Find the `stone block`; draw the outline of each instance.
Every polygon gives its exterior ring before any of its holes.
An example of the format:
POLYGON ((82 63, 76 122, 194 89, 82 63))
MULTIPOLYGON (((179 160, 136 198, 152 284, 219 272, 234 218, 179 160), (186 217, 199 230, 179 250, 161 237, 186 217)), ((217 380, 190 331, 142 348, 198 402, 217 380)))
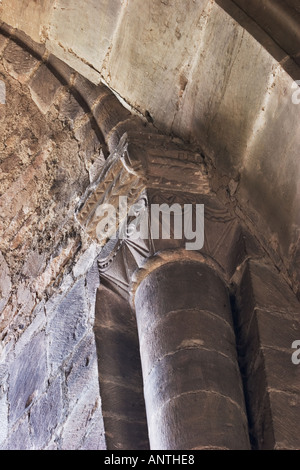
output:
POLYGON ((19 422, 14 431, 10 434, 9 439, 6 445, 6 450, 34 450, 35 448, 31 440, 29 423, 28 420, 28 415, 23 420, 19 422))
POLYGON ((292 393, 296 395, 300 395, 300 367, 292 363, 292 354, 294 351, 292 348, 288 351, 277 350, 272 348, 263 348, 263 354, 268 388, 280 391, 292 393))
POLYGON ((48 344, 48 359, 53 371, 71 356, 76 346, 86 333, 87 327, 87 320, 89 316, 88 306, 85 297, 85 293, 84 280, 79 280, 57 306, 56 311, 53 315, 47 326, 48 344))
POLYGON ((232 324, 231 309, 227 290, 220 278, 211 268, 203 264, 195 262, 173 262, 165 265, 149 274, 145 280, 141 283, 137 290, 136 297, 136 310, 138 313, 139 323, 143 324, 143 329, 158 319, 164 314, 172 311, 197 308, 209 311, 219 316, 230 324, 232 324))
POLYGON ((286 316, 282 312, 270 311, 255 308, 250 324, 246 324, 239 329, 239 343, 242 348, 242 350, 247 351, 247 356, 250 357, 261 347, 268 347, 278 349, 289 350, 294 341, 300 338, 300 322, 293 320, 288 311, 286 316))
POLYGON ((36 307, 32 313, 31 322, 22 333, 22 334, 15 345, 15 351, 16 355, 21 355, 27 345, 29 345, 32 340, 37 333, 42 331, 45 327, 46 323, 46 319, 44 309, 44 302, 40 302, 36 307))
POLYGON ((18 80, 22 83, 26 82, 34 68, 36 67, 39 61, 34 57, 26 50, 19 45, 12 41, 11 40, 4 52, 3 56, 4 64, 9 74, 18 80))
POLYGON ((6 304, 8 300, 10 293, 12 285, 11 283, 10 272, 8 265, 4 257, 0 251, 0 306, 0 311, 2 311, 2 309, 6 304))
POLYGON ((91 421, 89 425, 87 430, 87 434, 84 439, 82 445, 80 446, 80 450, 107 450, 105 439, 105 434, 102 415, 100 406, 94 413, 91 421))
POLYGON ((106 96, 98 103, 93 111, 94 116, 104 136, 108 135, 111 130, 120 122, 128 119, 131 115, 130 111, 123 107, 114 94, 112 92, 106 96))
POLYGON ((58 92, 62 87, 61 83, 49 69, 44 63, 39 68, 35 74, 32 78, 29 83, 29 87, 31 94, 32 98, 43 114, 47 113, 55 99, 58 92))
POLYGON ((88 109, 92 109, 93 105, 97 100, 104 92, 111 93, 108 88, 104 87, 104 85, 96 85, 91 82, 80 74, 77 74, 74 83, 74 87, 78 96, 85 104, 88 109))
POLYGON ((1 447, 4 443, 7 437, 8 433, 8 422, 9 406, 8 404, 6 395, 5 395, 0 398, 0 424, 1 422, 0 429, 0 449, 2 448, 1 447))
POLYGON ((47 379, 46 354, 46 344, 45 333, 41 332, 31 339, 30 343, 25 346, 16 357, 14 361, 9 368, 10 375, 9 380, 9 385, 8 398, 10 406, 9 420, 11 424, 21 417, 25 411, 43 390, 45 382, 47 379))
POLYGON ((20 29, 15 29, 14 31, 13 38, 20 46, 29 51, 31 55, 32 55, 39 60, 41 60, 44 55, 46 51, 45 45, 34 41, 34 40, 23 31, 20 29))
POLYGON ((96 243, 91 243, 87 249, 81 256, 78 260, 73 269, 73 273, 75 277, 76 278, 77 278, 86 274, 92 266, 99 251, 99 248, 96 243))
MULTIPOLYGON (((99 406, 98 387, 94 386, 89 388, 86 392, 82 394, 80 398, 69 414, 67 420, 64 425, 61 436, 62 437, 61 444, 61 450, 75 450, 79 449, 87 434, 90 423, 92 422, 93 416, 99 406)), ((101 437, 101 435, 99 431, 99 441, 101 437)))
POLYGON ((1 54, 6 45, 8 41, 8 40, 7 36, 4 35, 0 33, 0 54, 1 54))
MULTIPOLYGON (((105 378, 101 383, 101 391, 102 409, 105 416, 109 415, 112 411, 115 415, 117 420, 126 418, 131 422, 135 422, 140 424, 144 420, 144 428, 147 429, 144 398, 142 389, 138 390, 120 383, 111 381, 105 381, 105 378)), ((113 433, 114 427, 108 429, 109 433, 113 433)))
POLYGON ((70 80, 72 75, 76 72, 64 62, 52 54, 50 54, 47 60, 47 65, 50 70, 57 78, 62 84, 70 84, 70 80))
POLYGON ((115 433, 112 435, 107 434, 106 436, 107 450, 119 450, 120 448, 123 450, 149 450, 149 442, 147 437, 148 436, 144 437, 144 425, 139 423, 131 422, 126 419, 119 418, 115 416, 109 416, 104 418, 105 428, 111 429, 109 428, 115 427, 115 433), (115 439, 117 435, 119 439, 115 439), (119 437, 121 435, 121 440, 119 437))
POLYGON ((258 450, 273 450, 275 446, 275 442, 274 429, 269 393, 265 392, 260 398, 253 396, 252 408, 249 414, 249 431, 253 449, 258 450))
POLYGON ((284 315, 289 316, 291 320, 299 320, 300 304, 290 287, 286 284, 279 274, 273 267, 263 264, 258 261, 249 261, 243 275, 242 280, 237 295, 237 302, 238 310, 243 313, 237 319, 239 327, 250 322, 256 307, 273 312, 280 312, 284 315))
POLYGON ((299 450, 300 417, 300 400, 299 393, 296 394, 282 393, 271 390, 270 393, 270 400, 272 409, 272 413, 275 441, 275 449, 288 450, 299 450))
POLYGON ((95 259, 94 263, 86 275, 86 294, 90 307, 91 320, 94 325, 95 303, 96 305, 96 295, 98 287, 99 287, 100 281, 98 266, 97 259, 95 259))
POLYGON ((95 332, 98 355, 100 377, 104 379, 108 377, 113 377, 117 378, 122 382, 127 383, 134 386, 141 381, 141 373, 137 365, 140 364, 139 351, 136 337, 123 331, 108 328, 101 332, 97 328, 95 332))
MULTIPOLYGON (((234 363, 232 357, 227 357, 216 351, 211 351, 195 349, 185 349, 164 357, 154 365, 152 370, 144 378, 144 392, 147 409, 154 413, 166 406, 169 400, 173 400, 176 396, 194 394, 200 391, 210 392, 227 398, 245 413, 243 391, 240 373, 237 363, 234 363)), ((199 413, 195 409, 195 414, 199 413)))
POLYGON ((213 351, 219 351, 235 360, 236 356, 236 347, 235 336, 232 327, 218 316, 205 311, 195 309, 193 310, 181 310, 169 313, 163 316, 160 321, 149 325, 148 329, 141 329, 139 338, 140 342, 140 348, 144 372, 147 376, 153 366, 165 356, 184 349, 201 349, 213 351), (164 330, 163 336, 159 333, 164 330))
POLYGON ((67 120, 71 124, 71 128, 73 128, 76 120, 82 118, 84 115, 84 110, 69 90, 62 98, 59 104, 59 117, 62 121, 67 120))
POLYGON ((96 296, 96 308, 94 328, 97 336, 105 335, 107 330, 114 330, 129 336, 133 335, 137 339, 137 334, 135 318, 129 303, 116 293, 106 287, 102 284, 99 285, 96 296))
POLYGON ((30 411, 30 423, 32 431, 32 438, 36 449, 41 450, 50 440, 55 429, 61 422, 63 408, 61 380, 59 376, 48 388, 44 394, 33 405, 30 411))
POLYGON ((177 397, 168 402, 167 406, 162 407, 157 414, 148 415, 149 423, 149 434, 151 449, 160 450, 189 450, 201 447, 226 449, 233 450, 250 450, 248 434, 247 420, 240 408, 238 407, 227 398, 220 395, 208 392, 198 392, 177 397), (164 425, 160 427, 157 425, 157 419, 164 425), (191 413, 191 410, 197 410, 197 413, 191 413), (172 415, 173 419, 169 419, 172 415))
POLYGON ((71 404, 76 403, 81 394, 83 394, 93 383, 93 386, 98 386, 98 379, 97 360, 94 336, 92 334, 88 334, 79 344, 65 370, 67 388, 69 400, 71 404))

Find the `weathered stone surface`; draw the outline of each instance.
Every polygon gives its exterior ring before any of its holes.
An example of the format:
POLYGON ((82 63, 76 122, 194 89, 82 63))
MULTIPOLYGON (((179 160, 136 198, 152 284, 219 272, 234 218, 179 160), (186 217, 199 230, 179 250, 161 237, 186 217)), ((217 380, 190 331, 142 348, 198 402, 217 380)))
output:
POLYGON ((99 249, 95 243, 90 243, 87 249, 84 254, 83 254, 75 265, 73 269, 73 273, 76 279, 88 272, 91 267, 92 269, 93 264, 98 253, 99 249))
POLYGON ((141 340, 141 356, 144 386, 144 392, 151 449, 190 449, 208 446, 233 449, 249 449, 247 421, 242 384, 235 348, 233 346, 233 328, 228 293, 223 282, 210 266, 195 262, 174 261, 165 264, 145 274, 135 294, 135 304, 139 336, 141 340), (218 336, 212 337, 216 342, 209 340, 209 332, 215 327, 225 332, 223 341, 217 342, 218 336), (208 406, 215 410, 222 406, 222 415, 206 415, 208 406), (210 313, 205 322, 200 322, 203 315, 202 309, 210 313), (193 311, 198 313, 197 323, 191 315, 193 311), (185 327, 184 322, 190 325, 185 327))
MULTIPOLYGON (((84 276, 94 261, 97 251, 89 251, 81 261, 81 254, 87 247, 81 239, 73 217, 78 194, 83 193, 89 180, 84 161, 79 154, 79 146, 70 127, 65 124, 70 117, 76 123, 79 118, 86 119, 82 108, 76 105, 72 97, 69 102, 55 98, 69 96, 63 93, 58 94, 61 84, 44 65, 39 69, 41 76, 29 84, 50 112, 46 116, 41 113, 31 99, 29 90, 14 79, 0 66, 1 79, 5 80, 7 106, 0 106, 0 125, 2 138, 0 170, 1 290, 1 349, 0 382, 1 446, 6 449, 38 449, 47 447, 57 449, 64 436, 64 427, 73 406, 89 389, 93 388, 95 400, 88 405, 90 412, 99 396, 96 363, 92 361, 83 382, 81 365, 87 360, 85 348, 77 350, 76 346, 90 329, 94 312, 94 298, 97 285, 95 272, 90 275, 88 289, 82 278, 80 288, 74 287, 76 299, 63 301, 74 282, 72 270, 66 267, 72 263, 75 256, 79 263, 74 272, 80 277, 84 276), (78 368, 72 369, 71 363, 73 354, 78 368), (41 299, 46 299, 52 294, 51 301, 46 303, 41 299), (57 107, 50 107, 55 100, 57 107), (52 372, 58 372, 56 379, 52 372), (60 335, 64 338, 63 344, 60 335)), ((103 424, 99 404, 96 412, 87 423, 79 446, 103 447, 103 424)), ((12 67, 19 66, 21 36, 17 43, 9 42, 12 53, 7 59, 14 59, 14 50, 18 53, 12 67)), ((68 67, 50 58, 52 64, 59 68, 61 73, 69 71, 68 67)), ((25 37, 24 57, 34 44, 25 37)), ((76 424, 76 420, 66 428, 69 433, 76 424)), ((82 135, 82 146, 89 147, 82 135)))
POLYGON ((61 82, 64 84, 70 84, 70 80, 75 71, 64 62, 59 59, 52 54, 51 53, 47 59, 47 65, 50 70, 59 80, 61 82))
MULTIPOLYGON (((265 233, 268 238, 268 229, 276 235, 270 238, 270 248, 277 253, 279 266, 281 257, 289 256, 287 261, 296 270, 298 265, 297 230, 297 157, 297 143, 281 139, 282 145, 278 147, 274 135, 283 135, 279 123, 270 129, 269 122, 273 122, 274 116, 287 116, 290 110, 290 97, 287 91, 291 83, 281 69, 263 50, 258 50, 256 43, 212 2, 199 2, 195 4, 204 8, 200 17, 190 16, 192 26, 199 20, 193 33, 198 40, 200 51, 192 65, 188 62, 182 70, 175 65, 179 55, 174 54, 174 62, 156 68, 150 79, 146 74, 143 85, 152 107, 133 102, 141 92, 140 85, 135 82, 134 67, 123 67, 122 60, 117 64, 116 57, 125 57, 124 61, 142 62, 136 47, 129 48, 125 33, 120 35, 134 9, 131 5, 117 5, 116 9, 124 18, 119 18, 116 29, 110 30, 112 46, 108 47, 103 74, 116 87, 132 87, 129 93, 129 102, 143 111, 148 119, 160 127, 174 130, 184 137, 198 141, 221 169, 232 177, 228 188, 231 198, 238 196, 247 214, 249 197, 258 186, 257 196, 250 198, 249 211, 255 226, 263 227, 258 216, 251 214, 251 204, 262 206, 259 210, 266 220, 265 233), (282 202, 278 219, 274 207, 279 207, 265 188, 274 180, 282 202), (252 105, 250 110, 248 90, 256 75, 260 77, 262 86, 251 87, 252 105), (166 88, 157 86, 157 98, 149 92, 156 79, 166 84, 166 88), (220 32, 222 47, 210 39, 216 32, 220 32), (272 156, 277 154, 287 155, 283 162, 272 156), (249 57, 253 65, 252 76, 248 71, 249 57), (241 79, 247 81, 248 87, 239 87, 241 79), (174 85, 179 74, 179 83, 174 97, 174 85), (232 104, 232 96, 238 96, 238 102, 232 104), (127 78, 114 72, 119 68, 127 78), (197 82, 200 78, 205 87, 198 87, 197 82), (246 108, 245 119, 239 117, 246 108), (268 141, 270 151, 264 152, 268 141), (209 67, 217 61, 217 68, 209 67), (287 180, 290 187, 285 191, 287 180), (291 227, 286 234, 286 227, 291 227)), ((22 132, 17 117, 21 114, 12 99, 16 87, 8 77, 7 89, 10 106, 0 108, 1 123, 7 121, 1 152, 1 189, 4 193, 1 211, 1 226, 5 261, 3 279, 4 290, 8 297, 10 281, 16 287, 3 314, 7 337, 13 334, 17 337, 26 328, 14 351, 16 363, 20 362, 19 356, 37 336, 44 323, 43 315, 32 323, 32 328, 26 326, 31 322, 36 298, 56 291, 64 274, 68 272, 73 259, 83 240, 76 236, 78 227, 71 222, 75 200, 82 195, 87 184, 87 172, 84 167, 90 172, 89 160, 95 140, 93 135, 90 143, 82 144, 83 154, 78 153, 79 145, 63 129, 68 116, 75 125, 77 117, 84 116, 70 97, 70 103, 57 100, 59 87, 51 77, 49 90, 42 96, 43 90, 37 100, 44 110, 51 110, 47 119, 54 121, 49 127, 35 107, 24 99, 20 108, 33 118, 24 125, 33 132, 29 137, 22 132), (45 258, 35 261, 32 251, 45 253, 45 258), (22 270, 27 253, 30 252, 28 265, 22 270), (14 324, 10 325, 14 312, 18 312, 14 324), (56 101, 58 108, 50 106, 56 101), (30 279, 39 276, 35 283, 30 279)), ((291 337, 294 331, 298 334, 297 320, 299 304, 279 279, 276 272, 253 264, 249 270, 250 286, 240 304, 246 309, 245 320, 252 318, 251 328, 240 322, 249 340, 248 357, 252 370, 253 401, 260 397, 262 403, 256 417, 262 432, 262 448, 281 446, 295 446, 295 442, 281 424, 283 412, 283 401, 274 402, 279 411, 278 444, 272 413, 272 405, 266 392, 268 386, 277 386, 291 393, 297 391, 297 369, 285 370, 285 362, 289 356, 284 345, 291 337), (283 329, 283 322, 276 324, 275 315, 288 319, 288 332, 280 334, 280 344, 284 351, 279 351, 271 340, 277 329, 283 329), (261 319, 260 312, 270 313, 270 329, 266 318, 261 319), (274 349, 258 349, 265 342, 274 349), (277 374, 281 379, 276 382, 277 374)), ((64 378, 69 373, 70 390, 75 390, 80 382, 79 371, 85 352, 74 357, 78 364, 78 370, 65 363, 66 356, 71 360, 80 339, 84 336, 91 318, 92 297, 86 288, 80 289, 89 299, 83 310, 79 307, 80 314, 72 305, 70 312, 80 323, 79 337, 75 339, 76 329, 72 321, 64 320, 68 315, 69 300, 55 312, 48 310, 47 334, 53 343, 50 347, 50 370, 62 369, 64 378), (54 348, 61 340, 55 327, 54 318, 64 332, 72 332, 66 339, 67 345, 55 358, 54 348), (81 322, 81 313, 85 319, 81 322)), ((214 257, 231 273, 244 258, 240 257, 243 247, 240 228, 233 225, 232 229, 209 231, 216 236, 211 238, 214 257), (224 253, 231 244, 236 246, 227 258, 224 253)), ((159 34, 167 32, 164 45, 168 44, 168 32, 176 26, 175 37, 186 58, 185 43, 190 41, 185 35, 180 20, 174 18, 169 6, 154 2, 150 22, 159 34), (157 5, 165 11, 170 9, 169 24, 163 24, 164 16, 156 17, 157 5)), ((126 118, 126 112, 114 113, 118 107, 107 105, 112 99, 107 91, 106 99, 100 99, 96 109, 98 121, 105 135, 119 119, 126 118), (106 105, 100 110, 101 103, 106 105)), ((33 433, 21 416, 22 422, 12 445, 27 446, 33 433), (28 443, 21 443, 27 434, 28 443)), ((85 446, 91 431, 92 421, 83 426, 85 432, 76 443, 77 448, 85 446)), ((65 443, 69 446, 76 420, 70 420, 66 427, 65 443)), ((41 32, 50 44, 57 32, 52 24, 50 30, 41 32)), ((209 304, 216 303, 222 289, 207 293, 209 304)), ((78 266, 77 275, 84 276, 89 264, 85 258, 78 266)), ((39 396, 33 395, 32 408, 44 401, 39 391, 39 396)), ((71 275, 61 289, 68 288, 72 285, 71 275)), ((296 124, 298 113, 294 107, 291 115, 296 124)), ((133 31, 137 28, 140 34, 140 23, 135 18, 133 31)), ((175 289, 173 303, 181 302, 175 289)), ((287 136, 291 129, 287 118, 285 130, 287 136)), ((66 32, 66 36, 75 46, 76 38, 70 38, 66 32)), ((71 391, 70 396, 73 407, 75 393, 71 391)), ((9 371, 15 370, 9 357, 9 371)), ((66 54, 74 54, 71 44, 66 54)), ((96 177, 100 163, 90 178, 96 177)), ((78 407, 78 413, 85 414, 85 409, 78 407)), ((49 446, 57 447, 57 442, 50 441, 49 446)), ((24 18, 28 12, 29 1, 24 11, 24 18)), ((116 335, 114 348, 121 336, 116 335)), ((144 37, 139 35, 140 43, 144 43, 144 37)), ((12 7, 12 18, 17 12, 12 7)), ((206 298, 202 291, 200 301, 206 298)), ((96 50, 97 58, 103 53, 96 50)), ((14 432, 20 424, 15 422, 14 432)), ((63 6, 64 0, 60 0, 59 5, 63 6)), ((155 33, 146 30, 146 35, 155 33)), ((74 11, 79 8, 75 2, 74 11)), ((196 282, 190 286, 196 289, 196 282)), ((87 61, 85 68, 91 67, 87 61)), ((62 17, 66 14, 61 8, 62 17)))
POLYGON ((34 446, 31 439, 29 428, 28 416, 27 416, 18 423, 14 430, 11 434, 11 438, 10 439, 11 443, 4 448, 7 450, 34 450, 34 446))
POLYGON ((100 102, 96 106, 93 112, 96 120, 100 128, 105 136, 109 134, 116 125, 120 122, 125 120, 130 117, 131 112, 124 108, 113 94, 109 94, 103 97, 100 102))
POLYGON ((80 145, 80 150, 79 155, 84 161, 87 169, 89 173, 90 181, 92 184, 98 179, 105 163, 105 159, 103 149, 102 135, 99 141, 99 131, 98 127, 96 123, 93 119, 88 119, 79 127, 75 128, 74 134, 80 145))
POLYGON ((205 350, 201 350, 201 346, 195 345, 193 350, 192 347, 170 353, 154 364, 150 372, 144 376, 144 388, 145 398, 147 405, 153 414, 159 411, 162 407, 166 407, 169 400, 181 395, 196 393, 200 391, 207 391, 230 398, 232 402, 242 409, 244 405, 244 400, 241 380, 237 362, 234 363, 232 357, 226 357, 223 352, 205 350))
POLYGON ((35 41, 28 35, 23 31, 19 29, 14 29, 12 36, 14 41, 18 44, 22 46, 25 50, 29 51, 32 56, 39 60, 42 60, 46 52, 45 44, 41 44, 35 41))
POLYGON ((295 449, 299 450, 299 428, 298 424, 300 421, 300 405, 299 394, 280 393, 272 390, 270 393, 270 400, 272 408, 272 416, 274 423, 276 445, 274 449, 282 449, 288 450, 295 449))
POLYGON ((6 45, 8 41, 8 40, 7 36, 5 36, 2 34, 0 34, 0 53, 2 52, 6 45))
POLYGON ((140 373, 136 366, 139 356, 135 336, 131 332, 127 333, 123 330, 110 330, 109 328, 104 332, 103 330, 101 337, 98 329, 96 325, 96 341, 99 341, 99 345, 101 345, 100 338, 102 341, 105 333, 105 341, 111 346, 107 348, 102 347, 100 351, 98 350, 100 364, 104 364, 106 374, 120 378, 121 380, 133 385, 139 381, 140 373))
POLYGON ((47 113, 55 99, 57 93, 62 86, 60 82, 51 72, 46 65, 42 64, 31 80, 29 86, 32 98, 43 114, 47 113))
POLYGON ((8 398, 10 405, 9 420, 12 425, 34 401, 38 394, 41 393, 47 379, 46 350, 46 340, 44 332, 37 334, 31 341, 19 354, 10 366, 10 371, 8 398))
POLYGON ((81 394, 84 394, 92 384, 98 385, 98 379, 97 360, 95 342, 93 335, 89 333, 81 342, 78 347, 74 352, 71 362, 66 366, 66 381, 68 392, 69 401, 71 405, 77 401, 81 394))
POLYGON ((298 396, 300 392, 300 368, 293 364, 291 355, 294 351, 291 347, 289 351, 283 351, 270 348, 264 348, 263 352, 266 374, 268 387, 274 390, 285 392, 293 393, 298 396))
POLYGON ((96 85, 92 83, 81 75, 77 73, 74 83, 74 88, 79 96, 88 107, 90 109, 92 109, 95 103, 102 95, 107 93, 107 89, 101 85, 96 85))
POLYGON ((148 133, 155 132, 155 128, 152 126, 147 126, 147 123, 141 121, 140 117, 132 115, 125 120, 121 122, 115 126, 114 131, 107 136, 108 148, 113 149, 117 147, 122 136, 125 132, 131 135, 137 132, 138 128, 141 133, 148 133))
POLYGON ((5 441, 8 434, 8 418, 9 408, 7 400, 7 398, 4 394, 2 397, 0 393, 0 424, 1 422, 0 429, 0 449, 5 441))
POLYGON ((55 429, 61 422, 63 409, 62 394, 62 389, 60 377, 57 378, 50 386, 47 390, 46 394, 42 395, 40 399, 33 405, 30 411, 30 423, 32 431, 32 440, 34 443, 36 449, 42 449, 49 441, 55 429))
POLYGON ((239 308, 243 310, 243 314, 238 321, 244 324, 249 322, 254 311, 255 307, 265 309, 271 312, 282 312, 290 316, 291 319, 298 318, 300 310, 300 304, 290 288, 282 279, 276 270, 270 266, 261 263, 257 261, 250 261, 245 270, 238 295, 238 300, 239 308))
POLYGON ((100 279, 99 274, 98 265, 96 257, 95 256, 95 260, 92 266, 89 270, 86 275, 86 293, 87 297, 90 307, 90 314, 91 322, 94 326, 95 315, 96 303, 96 294, 100 283, 100 279))
POLYGON ((233 358, 236 354, 236 345, 234 332, 230 324, 211 312, 194 309, 177 310, 179 311, 165 313, 160 320, 152 323, 140 331, 140 347, 144 370, 146 375, 150 372, 151 368, 163 358, 178 351, 198 348, 207 351, 223 351, 221 353, 233 358), (164 331, 165 335, 159 335, 157 331, 164 331))
POLYGON ((239 335, 239 342, 243 344, 243 349, 247 351, 247 355, 251 356, 251 352, 255 351, 261 347, 266 347, 280 349, 287 351, 289 351, 293 342, 298 338, 300 338, 300 322, 293 321, 288 311, 286 316, 279 312, 269 312, 265 310, 255 309, 250 325, 246 324, 244 328, 241 328, 239 335))
POLYGON ((22 83, 26 82, 34 69, 38 65, 38 60, 33 57, 29 52, 25 50, 20 46, 12 41, 11 40, 4 52, 3 57, 4 65, 10 75, 17 79, 22 83))
POLYGON ((1 9, 1 16, 2 20, 20 29, 24 31, 36 41, 40 42, 41 37, 46 33, 46 28, 41 24, 41 20, 47 21, 51 12, 51 9, 54 4, 54 0, 36 4, 35 0, 28 0, 25 4, 17 2, 12 9, 12 4, 7 0, 5 0, 5 3, 2 2, 1 9), (23 24, 28 24, 29 28, 24 28, 23 24), (18 26, 14 21, 21 22, 18 26))
POLYGON ((67 92, 62 98, 60 102, 60 110, 59 117, 61 120, 68 121, 70 124, 72 129, 74 128, 75 122, 81 118, 85 115, 84 111, 73 95, 69 92, 67 92))
POLYGON ((148 439, 141 440, 141 436, 143 436, 145 432, 145 428, 144 423, 140 424, 141 423, 131 422, 125 417, 125 418, 113 414, 110 416, 105 417, 105 429, 107 426, 108 429, 115 428, 116 431, 114 435, 107 434, 106 436, 107 450, 120 450, 120 448, 126 450, 132 450, 132 442, 138 442, 139 444, 135 446, 136 450, 149 450, 149 443, 148 439), (122 436, 122 440, 116 440, 115 435, 122 436))
POLYGON ((87 434, 84 439, 80 447, 80 450, 106 450, 107 448, 104 435, 105 431, 104 430, 102 412, 99 406, 95 412, 94 412, 92 421, 89 425, 87 430, 87 434))
MULTIPOLYGON (((263 449, 271 449, 283 446, 277 440, 277 435, 281 436, 282 428, 274 416, 279 414, 284 417, 286 405, 289 414, 288 403, 284 406, 281 400, 279 409, 277 400, 272 401, 271 397, 273 392, 277 394, 299 394, 299 370, 292 362, 292 343, 298 338, 300 331, 298 302, 289 287, 282 280, 276 271, 256 261, 249 263, 244 273, 238 293, 238 312, 237 316, 239 353, 241 366, 245 376, 245 387, 251 431, 254 448, 263 449)), ((298 420, 294 425, 297 434, 298 420)))
POLYGON ((67 420, 63 428, 61 448, 63 450, 74 450, 79 449, 87 434, 88 424, 92 422, 94 413, 95 413, 99 406, 98 386, 94 386, 89 388, 85 394, 80 399, 70 412, 67 420))
POLYGON ((37 252, 39 251, 34 251, 30 253, 29 254, 24 264, 22 273, 27 277, 32 278, 34 278, 41 274, 42 271, 45 266, 45 255, 42 253, 37 252))
POLYGON ((221 279, 208 267, 195 262, 187 263, 176 262, 168 264, 150 274, 142 283, 138 289, 136 308, 139 312, 141 322, 147 329, 147 324, 152 322, 163 312, 182 310, 186 308, 198 308, 201 304, 201 309, 211 311, 225 320, 230 324, 232 323, 228 293, 221 279), (167 274, 172 269, 172 284, 167 274))
POLYGON ((9 268, 4 257, 3 256, 1 252, 0 253, 0 290, 1 294, 0 307, 0 311, 4 307, 7 302, 12 287, 10 273, 9 268))
POLYGON ((111 450, 116 448, 127 449, 147 449, 149 445, 148 439, 145 406, 143 392, 143 385, 136 323, 131 309, 127 301, 101 284, 97 292, 94 332, 96 339, 101 400, 102 400, 102 409, 106 434, 107 448, 111 450))
POLYGON ((241 419, 241 412, 239 408, 225 397, 208 392, 203 392, 193 393, 177 397, 170 401, 169 406, 162 407, 159 413, 159 419, 166 424, 161 429, 157 429, 156 423, 157 419, 156 415, 149 416, 150 436, 151 448, 155 450, 175 450, 179 448, 182 450, 189 450, 201 447, 235 450, 249 450, 248 432, 246 418, 241 419), (191 410, 200 410, 201 419, 197 413, 191 412, 191 410), (173 421, 169 417, 170 415, 174 416, 173 421))
MULTIPOLYGON (((115 416, 115 419, 127 420, 132 423, 140 424, 140 429, 142 429, 141 424, 141 417, 145 417, 145 406, 143 394, 138 389, 122 383, 118 383, 117 379, 114 383, 112 379, 106 381, 104 377, 101 381, 101 399, 103 404, 104 422, 107 433, 114 436, 115 443, 119 439, 124 439, 124 436, 119 436, 116 432, 116 426, 110 429, 106 425, 106 419, 112 412, 115 416)), ((146 440, 146 435, 145 431, 146 427, 144 426, 143 435, 146 440)), ((138 444, 133 441, 131 443, 131 447, 138 444)), ((129 441, 129 435, 125 438, 129 441)))
POLYGON ((48 357, 53 370, 57 368, 67 359, 84 335, 87 326, 88 306, 85 297, 84 280, 79 280, 69 292, 67 296, 60 302, 57 309, 47 327, 48 345, 48 357))
POLYGON ((35 308, 32 313, 32 320, 29 326, 23 325, 22 334, 14 346, 14 351, 17 356, 22 354, 25 348, 30 346, 31 341, 33 340, 37 332, 40 332, 44 330, 46 325, 46 318, 44 310, 44 302, 40 302, 35 308))
POLYGON ((258 25, 263 29, 291 56, 295 58, 296 62, 300 65, 298 54, 299 54, 300 38, 298 26, 300 19, 299 3, 293 0, 282 3, 266 3, 262 12, 259 3, 255 2, 250 3, 245 0, 239 0, 234 3, 240 6, 242 10, 249 14, 250 17, 254 18, 258 25))

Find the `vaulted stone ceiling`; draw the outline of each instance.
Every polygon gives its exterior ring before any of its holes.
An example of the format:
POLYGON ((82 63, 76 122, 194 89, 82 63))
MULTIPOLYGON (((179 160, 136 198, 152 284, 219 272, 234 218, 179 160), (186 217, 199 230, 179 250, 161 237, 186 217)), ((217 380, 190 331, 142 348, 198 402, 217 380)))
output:
POLYGON ((293 87, 293 81, 299 78, 299 7, 296 1, 267 1, 261 2, 198 0, 183 2, 172 0, 89 0, 83 4, 78 0, 48 0, 44 2, 3 0, 0 11, 1 18, 9 24, 24 31, 36 41, 44 43, 49 50, 95 83, 102 81, 108 85, 132 111, 142 115, 163 132, 176 135, 196 145, 217 169, 222 184, 217 183, 218 190, 227 191, 237 204, 237 209, 250 225, 254 224, 280 269, 284 271, 296 291, 299 280, 299 231, 300 165, 299 161, 300 105, 292 104, 292 96, 298 92, 293 87))

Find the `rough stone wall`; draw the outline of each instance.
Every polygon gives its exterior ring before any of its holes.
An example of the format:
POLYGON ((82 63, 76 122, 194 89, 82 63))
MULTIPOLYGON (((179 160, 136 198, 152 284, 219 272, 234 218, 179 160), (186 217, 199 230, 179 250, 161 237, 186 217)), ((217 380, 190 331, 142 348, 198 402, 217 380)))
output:
POLYGON ((31 324, 22 333, 16 342, 12 336, 2 350, 0 366, 1 391, 0 406, 1 427, 0 440, 0 449, 31 450, 37 449, 62 450, 88 449, 93 450, 106 449, 98 382, 97 358, 92 327, 94 319, 95 294, 98 283, 98 272, 96 266, 87 276, 88 285, 84 277, 75 281, 70 273, 59 290, 48 302, 42 301, 31 314, 31 324))
POLYGON ((27 46, 0 34, 0 48, 1 52, 0 77, 6 87, 6 103, 0 106, 1 146, 0 171, 0 229, 1 233, 0 272, 1 341, 0 346, 0 449, 105 449, 94 336, 92 330, 95 306, 95 295, 99 278, 96 268, 88 272, 97 254, 97 248, 82 237, 74 217, 75 207, 87 186, 97 178, 104 162, 102 148, 89 116, 67 87, 61 77, 70 77, 75 72, 50 56, 47 67, 38 57, 39 49, 29 53, 30 40, 27 46), (49 67, 54 63, 56 67, 55 76, 49 67), (60 75, 56 71, 60 65, 60 75))

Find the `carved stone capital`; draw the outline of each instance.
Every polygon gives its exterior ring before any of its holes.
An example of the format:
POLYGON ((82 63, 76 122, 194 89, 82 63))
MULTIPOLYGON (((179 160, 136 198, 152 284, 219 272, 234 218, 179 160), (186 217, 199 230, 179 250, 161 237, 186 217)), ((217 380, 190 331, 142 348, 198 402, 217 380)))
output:
POLYGON ((139 134, 129 136, 126 132, 121 139, 116 150, 108 159, 98 181, 89 187, 81 201, 76 212, 77 220, 91 238, 101 245, 105 244, 112 236, 116 236, 118 230, 127 217, 131 206, 139 200, 142 194, 149 190, 166 191, 172 192, 173 199, 180 198, 186 202, 195 198, 195 194, 210 194, 209 183, 201 155, 188 150, 181 144, 169 138, 154 134, 139 134), (114 207, 117 224, 104 235, 97 233, 97 226, 104 217, 104 213, 99 208, 106 204, 114 207), (127 198, 127 208, 120 207, 120 200, 122 196, 127 198), (186 197, 182 199, 182 193, 186 193, 186 197))
POLYGON ((102 280, 113 290, 128 298, 134 273, 147 265, 147 260, 158 253, 177 250, 182 257, 189 240, 183 226, 179 237, 174 228, 175 212, 171 212, 176 207, 182 210, 184 224, 186 216, 195 221, 195 211, 201 205, 204 209, 204 247, 192 249, 201 253, 207 263, 212 262, 216 271, 228 282, 231 278, 237 266, 241 261, 240 255, 245 253, 242 227, 236 217, 227 210, 210 190, 208 178, 201 155, 186 149, 184 145, 169 138, 156 134, 144 134, 140 132, 123 135, 116 150, 108 159, 99 180, 89 188, 82 201, 76 215, 79 222, 91 238, 103 247, 99 260, 99 269, 102 280), (163 216, 171 219, 169 236, 163 236, 163 216), (112 216, 116 222, 111 224, 106 212, 101 209, 106 205, 112 208, 112 216), (153 223, 158 227, 159 237, 153 236, 153 223), (152 210, 154 205, 159 206, 161 212, 155 214, 152 210), (99 226, 103 227, 107 221, 107 231, 98 231, 99 226), (132 228, 137 228, 134 234, 130 233, 132 228), (163 214, 164 206, 167 212, 163 214))

